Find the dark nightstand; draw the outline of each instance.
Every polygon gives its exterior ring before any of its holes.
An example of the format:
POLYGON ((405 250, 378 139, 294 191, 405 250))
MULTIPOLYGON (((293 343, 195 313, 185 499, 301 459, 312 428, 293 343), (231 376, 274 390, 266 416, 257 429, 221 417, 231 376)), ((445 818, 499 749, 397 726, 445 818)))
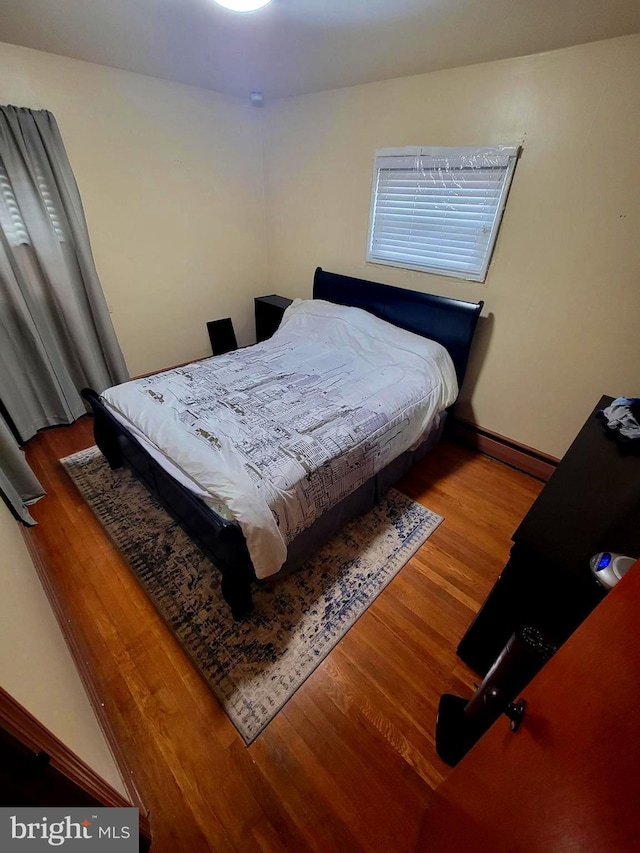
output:
POLYGON ((538 627, 558 643, 563 643, 606 594, 590 573, 589 558, 600 551, 612 551, 635 557, 640 557, 640 455, 625 454, 614 440, 607 436, 602 422, 594 413, 610 404, 612 398, 603 396, 553 474, 514 534, 510 558, 494 587, 458 646, 458 656, 478 673, 485 674, 499 654, 514 630, 526 624, 538 627))
POLYGON ((280 296, 274 294, 255 298, 255 313, 256 333, 257 343, 266 340, 272 336, 278 328, 282 319, 283 313, 293 300, 280 296))

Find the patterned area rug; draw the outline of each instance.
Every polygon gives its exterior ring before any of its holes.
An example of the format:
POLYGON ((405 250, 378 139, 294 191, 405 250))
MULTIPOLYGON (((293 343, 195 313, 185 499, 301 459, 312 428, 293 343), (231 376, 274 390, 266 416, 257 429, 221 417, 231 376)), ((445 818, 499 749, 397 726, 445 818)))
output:
POLYGON ((436 528, 443 519, 393 489, 370 513, 353 521, 300 570, 276 583, 255 586, 253 615, 247 621, 235 622, 219 591, 218 575, 198 548, 127 470, 111 471, 97 448, 93 447, 60 461, 169 624, 247 744, 251 743, 436 528))

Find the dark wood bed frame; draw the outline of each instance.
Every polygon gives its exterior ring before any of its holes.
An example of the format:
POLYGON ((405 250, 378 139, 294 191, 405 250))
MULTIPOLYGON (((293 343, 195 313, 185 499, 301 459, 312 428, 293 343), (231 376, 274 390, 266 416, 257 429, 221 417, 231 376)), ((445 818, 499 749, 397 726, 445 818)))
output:
MULTIPOLYGON (((243 533, 238 522, 223 519, 200 499, 170 476, 148 453, 136 439, 106 408, 95 391, 87 388, 81 393, 94 412, 94 439, 112 469, 126 465, 182 527, 222 574, 222 593, 236 619, 244 617, 252 608, 251 586, 256 578, 243 533)), ((396 326, 441 343, 451 354, 460 386, 464 377, 471 344, 483 302, 471 303, 412 291, 328 272, 317 267, 314 278, 313 298, 363 309, 396 326)))

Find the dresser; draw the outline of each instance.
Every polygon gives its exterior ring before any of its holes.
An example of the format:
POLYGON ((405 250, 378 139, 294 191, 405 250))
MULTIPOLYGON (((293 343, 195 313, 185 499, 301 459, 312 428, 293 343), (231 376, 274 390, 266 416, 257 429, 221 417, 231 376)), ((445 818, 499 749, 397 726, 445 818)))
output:
POLYGON ((590 573, 589 560, 598 551, 612 551, 640 558, 640 454, 623 450, 605 431, 604 423, 594 414, 609 404, 613 398, 604 396, 599 402, 539 496, 515 532, 509 560, 488 597, 458 646, 458 656, 479 674, 486 674, 515 629, 526 624, 538 627, 558 643, 563 643, 606 594, 590 573))

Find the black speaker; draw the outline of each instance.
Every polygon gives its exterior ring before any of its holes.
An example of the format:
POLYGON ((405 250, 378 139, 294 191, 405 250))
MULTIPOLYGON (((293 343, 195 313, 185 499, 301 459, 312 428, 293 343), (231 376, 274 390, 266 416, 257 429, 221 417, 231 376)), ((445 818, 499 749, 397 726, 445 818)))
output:
POLYGON ((231 318, 221 319, 207 322, 207 327, 213 356, 224 354, 237 349, 237 342, 231 318))

